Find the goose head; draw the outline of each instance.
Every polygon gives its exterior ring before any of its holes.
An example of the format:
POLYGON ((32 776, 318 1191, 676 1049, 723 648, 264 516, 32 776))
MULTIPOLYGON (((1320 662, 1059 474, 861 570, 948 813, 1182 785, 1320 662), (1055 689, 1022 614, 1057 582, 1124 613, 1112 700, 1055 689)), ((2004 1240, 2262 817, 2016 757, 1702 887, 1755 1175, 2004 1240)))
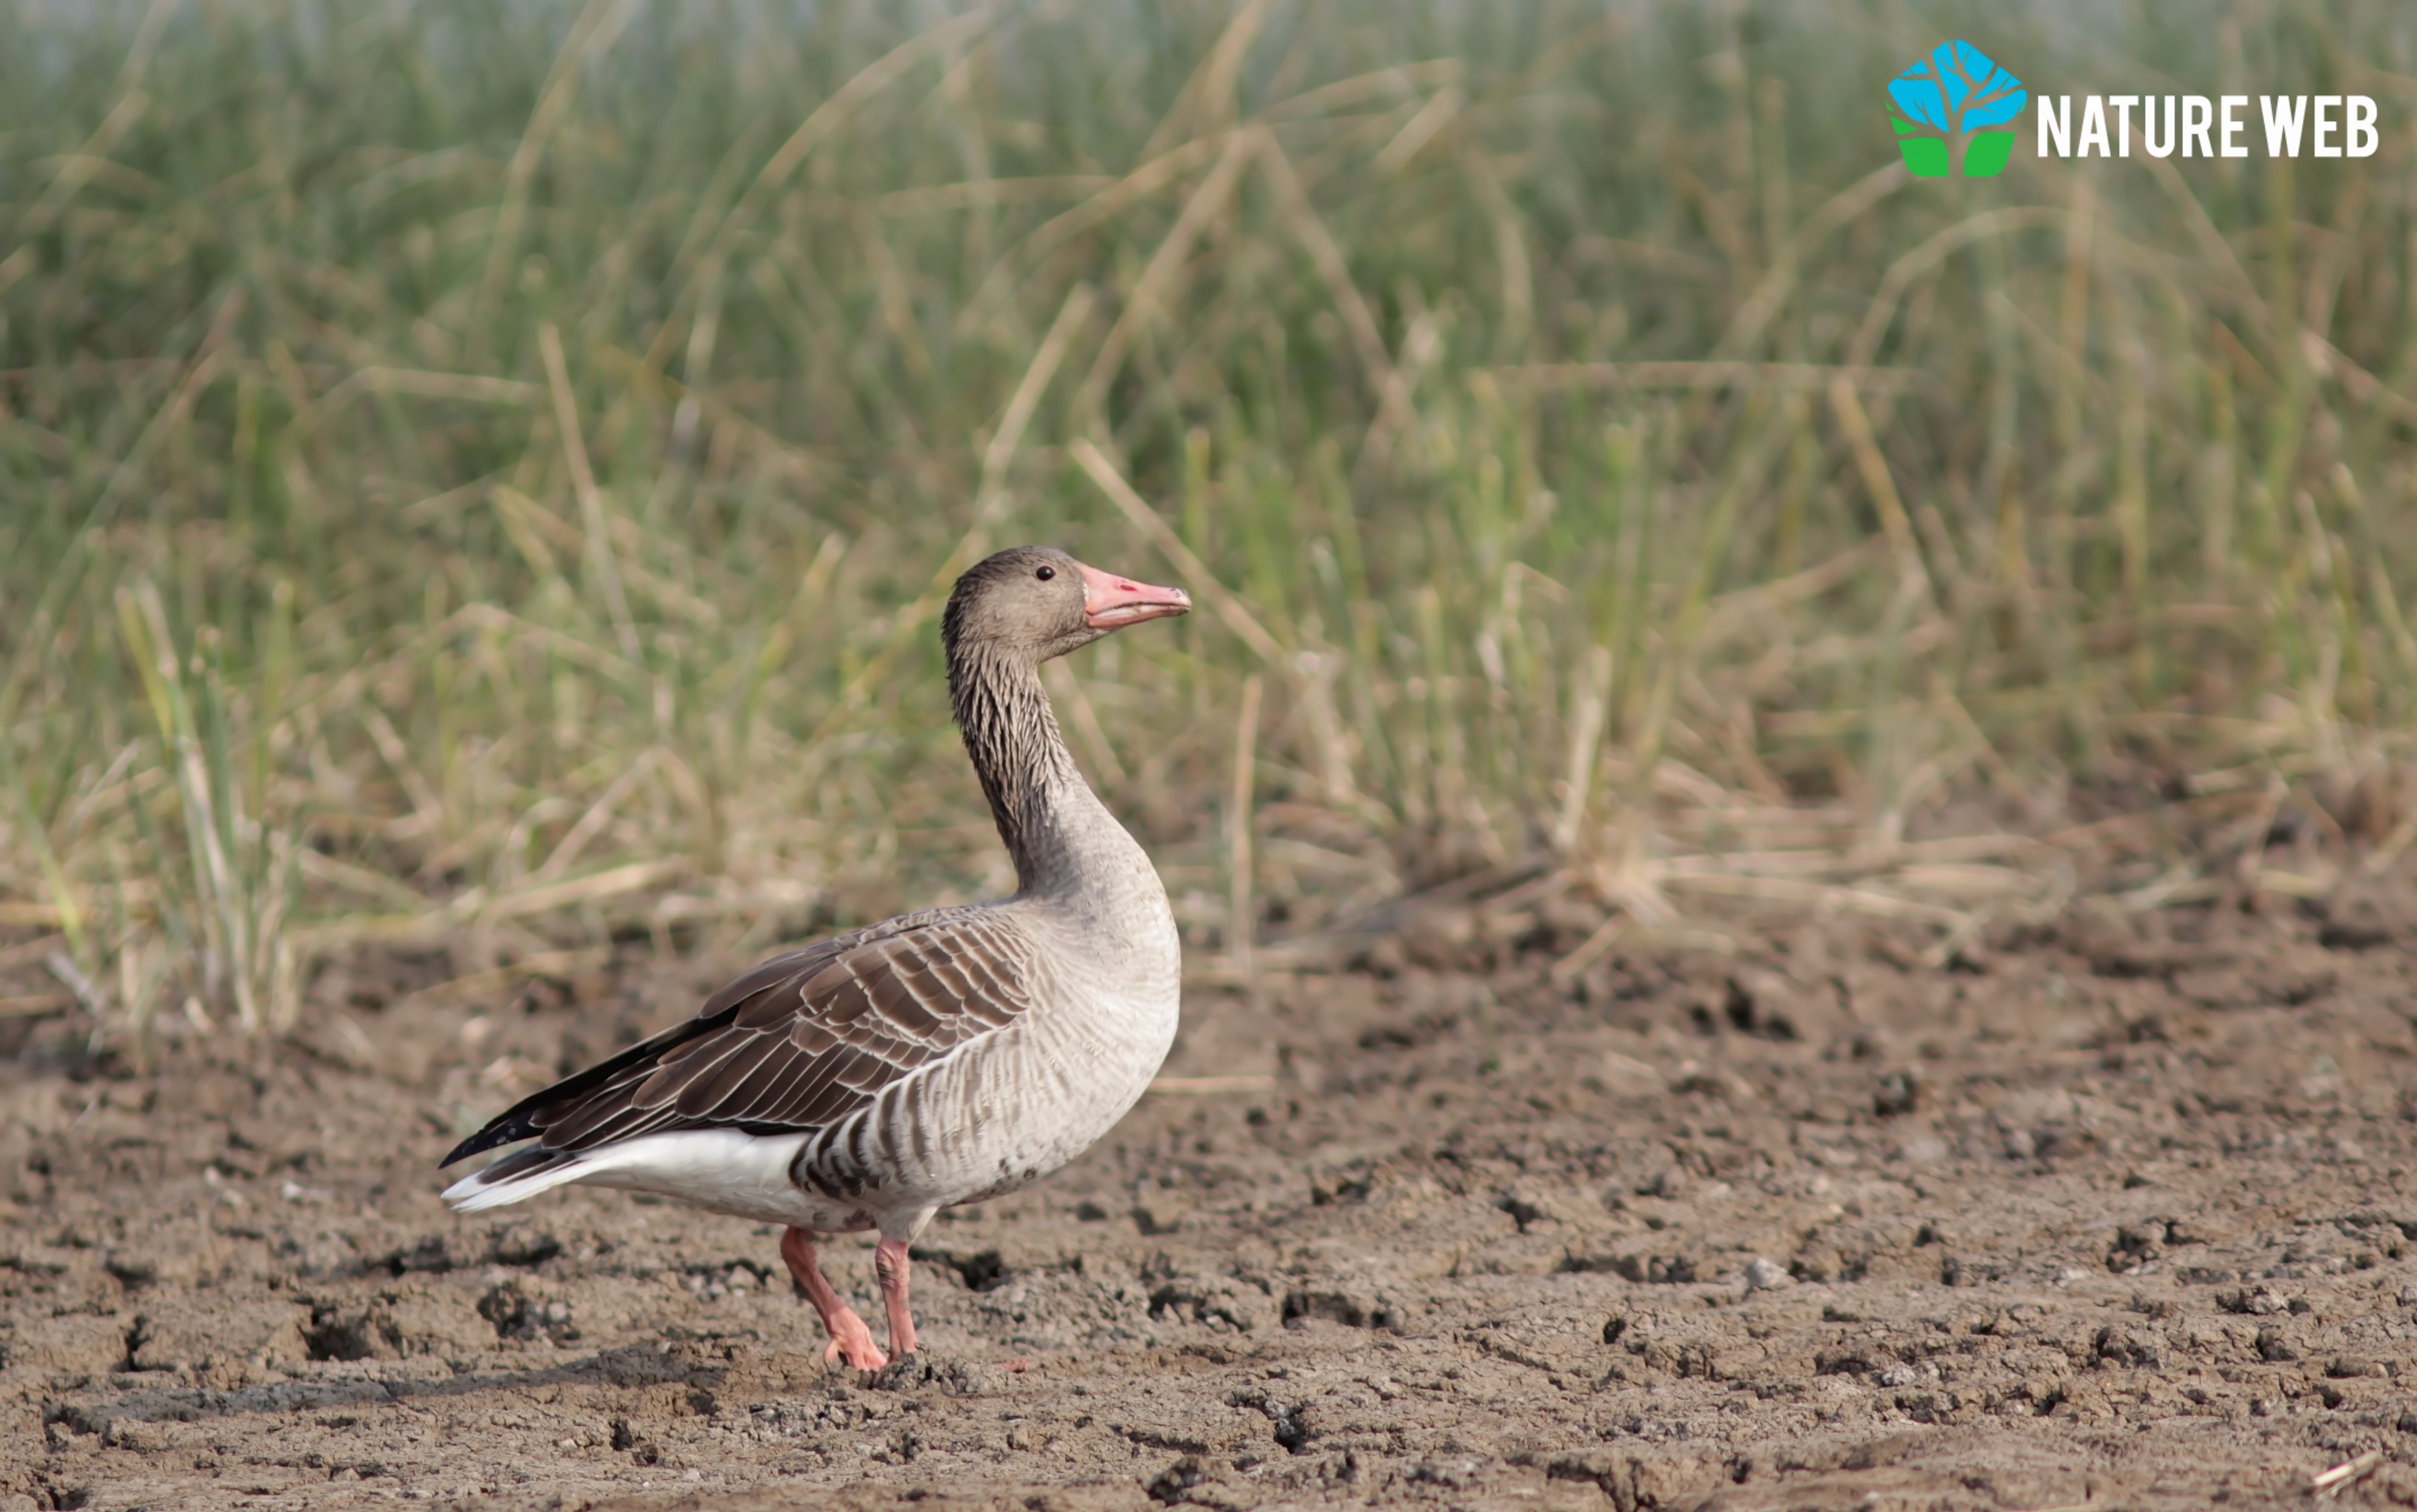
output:
POLYGON ((997 552, 968 569, 957 582, 942 616, 942 639, 951 657, 1038 664, 1072 651, 1127 626, 1188 612, 1192 602, 1183 589, 1152 585, 1095 568, 1053 547, 1018 547, 997 552))

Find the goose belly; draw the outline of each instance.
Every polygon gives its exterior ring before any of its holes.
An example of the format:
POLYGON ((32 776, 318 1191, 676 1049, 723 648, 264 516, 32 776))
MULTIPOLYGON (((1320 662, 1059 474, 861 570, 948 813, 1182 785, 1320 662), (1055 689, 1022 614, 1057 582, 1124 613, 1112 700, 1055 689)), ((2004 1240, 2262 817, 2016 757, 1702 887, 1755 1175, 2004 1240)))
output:
POLYGON ((664 1196, 702 1209, 730 1217, 831 1232, 870 1228, 874 1217, 861 1207, 798 1187, 790 1177, 791 1166, 809 1135, 759 1136, 734 1129, 693 1129, 647 1135, 609 1145, 583 1158, 570 1182, 664 1196))
POLYGON ((1058 1170, 1106 1134, 1145 1092, 1171 1047, 1176 1022, 1176 993, 1168 991, 1163 1003, 1121 999, 1035 1009, 994 1037, 886 1089, 871 1107, 810 1140, 795 1164, 799 1186, 809 1192, 892 1211, 938 1208, 1005 1195, 1058 1170))

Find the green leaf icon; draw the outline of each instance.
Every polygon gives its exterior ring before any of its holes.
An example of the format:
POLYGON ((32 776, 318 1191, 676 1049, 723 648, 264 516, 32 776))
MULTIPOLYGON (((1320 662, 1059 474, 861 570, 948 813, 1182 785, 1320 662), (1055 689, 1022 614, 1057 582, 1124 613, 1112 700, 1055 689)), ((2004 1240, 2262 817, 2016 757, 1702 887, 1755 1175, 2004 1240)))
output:
POLYGON ((1994 131, 1974 133, 1968 141, 1963 174, 1968 178, 1994 177, 2002 173, 2008 164, 2015 139, 2014 132, 1994 131))
POLYGON ((1905 161, 1905 171, 1916 179, 1945 179, 1948 174, 1948 139, 1914 135, 1914 128, 1902 121, 1890 121, 1890 126, 1897 127, 1897 153, 1905 161))

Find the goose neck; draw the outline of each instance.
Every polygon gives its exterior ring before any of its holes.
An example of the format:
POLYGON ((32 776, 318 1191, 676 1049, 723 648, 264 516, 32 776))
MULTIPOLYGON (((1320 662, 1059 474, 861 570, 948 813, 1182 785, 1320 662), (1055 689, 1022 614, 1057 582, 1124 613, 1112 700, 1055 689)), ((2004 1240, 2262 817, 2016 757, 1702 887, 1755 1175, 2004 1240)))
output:
POLYGON ((1106 815, 1069 753, 1035 665, 1026 658, 952 647, 950 668, 952 703, 966 750, 1017 872, 1020 893, 1058 890, 1081 881, 1081 835, 1106 815))

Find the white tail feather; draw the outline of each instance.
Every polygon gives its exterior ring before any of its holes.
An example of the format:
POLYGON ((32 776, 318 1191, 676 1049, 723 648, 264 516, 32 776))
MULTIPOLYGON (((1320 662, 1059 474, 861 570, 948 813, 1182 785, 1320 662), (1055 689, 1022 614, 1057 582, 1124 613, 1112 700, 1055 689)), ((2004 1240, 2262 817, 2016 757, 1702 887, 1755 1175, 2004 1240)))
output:
POLYGON ((733 1129, 707 1129, 653 1134, 610 1143, 553 1164, 489 1183, 481 1171, 458 1181, 443 1192, 443 1199, 456 1213, 469 1213, 513 1203, 566 1184, 577 1182, 657 1193, 712 1211, 760 1220, 826 1228, 862 1226, 835 1220, 828 1204, 813 1203, 788 1177, 789 1163, 805 1142, 806 1133, 758 1136, 733 1129))
POLYGON ((518 1202, 589 1173, 593 1164, 585 1158, 577 1157, 490 1183, 484 1182, 485 1170, 469 1174, 444 1190, 442 1198, 455 1213, 469 1213, 518 1202))

